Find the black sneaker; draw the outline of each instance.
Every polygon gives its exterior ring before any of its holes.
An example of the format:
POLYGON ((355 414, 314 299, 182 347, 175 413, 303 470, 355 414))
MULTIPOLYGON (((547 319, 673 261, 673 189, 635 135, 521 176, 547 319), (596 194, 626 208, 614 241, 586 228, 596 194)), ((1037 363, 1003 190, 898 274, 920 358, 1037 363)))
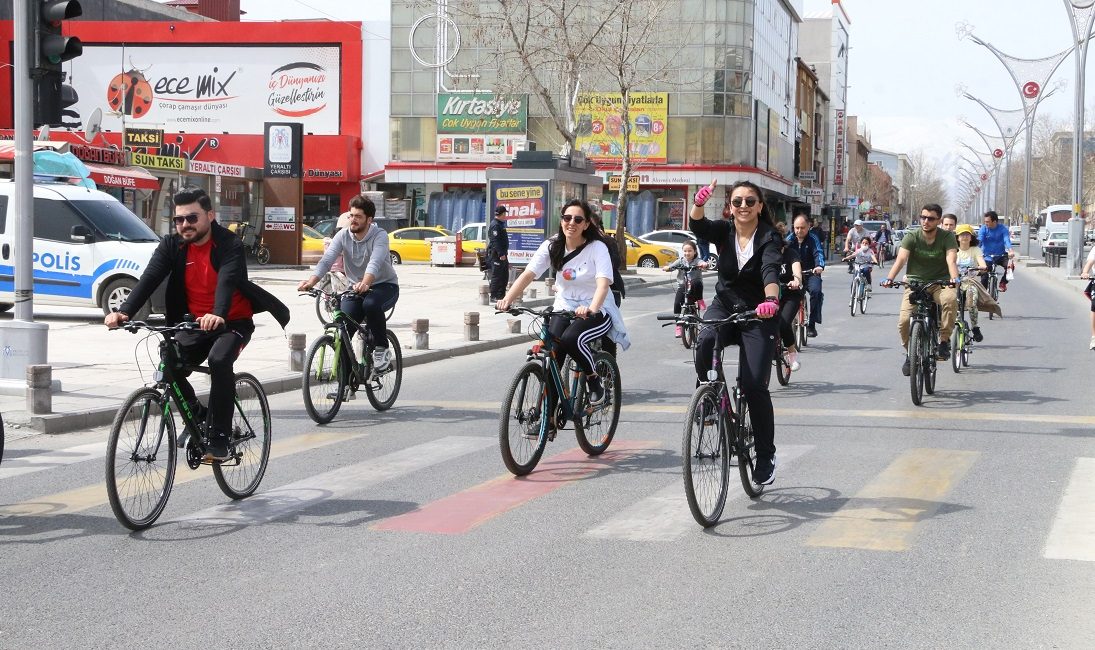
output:
POLYGON ((220 462, 228 460, 232 457, 230 452, 228 436, 215 432, 210 434, 203 460, 205 462, 220 462))
POLYGON ((938 346, 937 353, 937 359, 944 361, 950 359, 951 350, 949 341, 941 341, 938 346))
POLYGON ((775 457, 766 457, 758 456, 753 473, 753 482, 759 485, 767 485, 773 483, 776 464, 775 457))
POLYGON ((979 343, 983 341, 983 336, 979 327, 972 328, 973 337, 973 341, 979 343))
POLYGON ((818 336, 817 329, 813 326, 808 326, 807 329, 807 336, 810 338, 814 338, 818 336))
POLYGON ((592 404, 600 403, 605 398, 605 391, 600 378, 589 378, 586 385, 588 402, 592 404))
POLYGON ((906 356, 901 369, 902 374, 906 377, 909 377, 911 373, 910 359, 906 356))

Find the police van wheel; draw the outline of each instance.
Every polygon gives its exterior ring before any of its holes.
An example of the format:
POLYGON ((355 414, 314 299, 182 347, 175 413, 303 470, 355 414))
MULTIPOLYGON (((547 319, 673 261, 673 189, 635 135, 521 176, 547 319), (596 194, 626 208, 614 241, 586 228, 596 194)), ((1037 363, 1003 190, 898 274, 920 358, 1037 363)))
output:
POLYGON ((12 309, 14 305, 12 304, 14 303, 0 303, 0 313, 3 313, 8 311, 12 309))
MULTIPOLYGON (((128 278, 121 278, 110 283, 102 293, 101 304, 104 314, 109 314, 113 311, 121 306, 129 296, 132 290, 136 285, 136 281, 128 278)), ((150 305, 145 304, 137 313, 133 315, 131 320, 136 320, 143 321, 147 319, 151 311, 150 305)))

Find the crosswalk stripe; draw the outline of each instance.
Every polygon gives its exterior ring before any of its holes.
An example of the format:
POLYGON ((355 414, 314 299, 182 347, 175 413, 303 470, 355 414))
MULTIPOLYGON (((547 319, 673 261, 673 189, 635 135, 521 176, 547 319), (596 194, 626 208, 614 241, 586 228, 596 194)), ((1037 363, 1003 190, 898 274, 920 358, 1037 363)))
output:
POLYGON ((525 477, 516 478, 508 474, 430 503, 413 512, 387 519, 373 526, 375 530, 449 534, 465 533, 506 512, 576 481, 610 468, 610 463, 633 457, 637 452, 658 446, 654 441, 619 441, 601 456, 590 458, 578 447, 541 461, 534 472, 525 477))
POLYGON ((47 452, 19 458, 6 458, 0 468, 0 480, 28 474, 103 457, 106 450, 106 442, 95 442, 47 452))
POLYGON ((978 456, 979 452, 942 449, 912 449, 903 453, 816 530, 807 541, 809 546, 851 548, 886 551, 906 551, 916 531, 917 524, 933 515, 941 505, 940 501, 966 473, 978 456))
MULTIPOLYGON (((108 503, 105 483, 98 483, 14 504, 0 506, 0 518, 16 516, 55 516, 79 512, 108 503)), ((274 459, 336 443, 348 441, 367 435, 363 433, 350 434, 327 432, 317 432, 295 436, 281 441, 275 438, 272 444, 270 458, 274 459)), ((174 482, 174 487, 211 476, 211 470, 204 466, 194 471, 189 471, 180 459, 174 482)), ((105 456, 105 442, 99 445, 104 448, 101 456, 105 456)))
MULTIPOLYGON (((650 496, 638 501, 602 523, 586 532, 587 536, 603 539, 624 539, 634 541, 656 541, 661 542, 674 541, 689 533, 701 530, 690 514, 681 477, 650 496)), ((814 445, 780 445, 777 454, 777 483, 788 465, 814 448, 814 445)), ((731 466, 731 472, 728 501, 745 496, 738 481, 738 469, 731 466)))
POLYGON ((1045 548, 1044 557, 1052 559, 1095 561, 1095 458, 1078 458, 1056 514, 1045 548))
POLYGON ((410 447, 362 462, 328 471, 284 486, 261 492, 245 500, 212 507, 172 520, 177 522, 246 525, 266 523, 295 512, 299 512, 317 503, 362 490, 369 487, 482 449, 495 444, 495 439, 488 437, 452 436, 410 447))

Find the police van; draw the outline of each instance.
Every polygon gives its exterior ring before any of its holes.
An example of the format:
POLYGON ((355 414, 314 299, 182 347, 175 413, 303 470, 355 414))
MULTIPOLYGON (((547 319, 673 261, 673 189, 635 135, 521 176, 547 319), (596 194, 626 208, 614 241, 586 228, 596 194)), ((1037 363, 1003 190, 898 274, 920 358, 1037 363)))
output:
MULTIPOLYGON (((159 242, 159 237, 139 218, 113 197, 103 192, 61 182, 36 182, 34 186, 33 260, 33 280, 34 302, 36 306, 46 305, 100 308, 105 314, 119 307, 129 295, 144 270, 159 242)), ((14 290, 14 181, 0 179, 0 313, 13 308, 14 290)), ((150 300, 134 318, 143 320, 150 312, 164 313, 164 285, 160 286, 150 300)))

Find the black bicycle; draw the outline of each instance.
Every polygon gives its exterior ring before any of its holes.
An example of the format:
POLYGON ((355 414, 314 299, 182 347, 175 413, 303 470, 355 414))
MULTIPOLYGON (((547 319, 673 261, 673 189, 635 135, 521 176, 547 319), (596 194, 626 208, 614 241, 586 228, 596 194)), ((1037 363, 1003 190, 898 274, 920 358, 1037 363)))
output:
POLYGON ((262 236, 254 225, 245 222, 240 225, 238 229, 237 234, 242 240, 246 251, 255 257, 257 262, 261 265, 267 264, 270 260, 270 250, 265 244, 262 236))
POLYGON ((928 283, 892 281, 892 286, 896 288, 906 287, 910 290, 909 301, 915 308, 910 318, 910 326, 907 352, 910 365, 910 389, 913 405, 921 405, 924 393, 934 394, 937 375, 937 366, 939 339, 939 308, 930 292, 935 287, 950 286, 949 280, 940 280, 928 283))
MULTIPOLYGON (((687 411, 682 446, 684 485, 690 511, 697 523, 706 528, 719 522, 728 494, 730 460, 736 458, 743 489, 749 497, 755 498, 763 494, 764 486, 752 482, 756 461, 754 434, 748 407, 741 389, 739 374, 732 388, 728 387, 723 371, 722 359, 724 346, 718 341, 713 350, 712 365, 706 380, 701 382, 693 394, 687 411)), ((708 320, 691 317, 697 325, 719 327, 757 320, 754 310, 732 315, 725 319, 708 320)), ((676 315, 658 315, 657 320, 680 320, 676 315)))
MULTIPOLYGON (((307 354, 302 384, 302 389, 305 407, 310 417, 319 424, 329 423, 337 414, 343 402, 353 398, 363 385, 370 404, 378 411, 387 410, 394 404, 400 389, 403 369, 401 349, 397 337, 390 329, 385 332, 391 357, 387 368, 378 371, 374 366, 373 353, 376 346, 370 330, 351 318, 339 308, 342 298, 357 295, 352 289, 337 294, 313 288, 305 293, 310 296, 325 298, 333 311, 333 320, 325 324, 325 332, 312 343, 307 354), (359 355, 354 349, 355 336, 362 344, 362 351, 359 355)), ((385 314, 387 320, 394 311, 394 307, 385 314)))
POLYGON ((594 372, 601 377, 605 397, 598 403, 589 402, 585 376, 572 358, 567 360, 566 368, 560 368, 557 358, 558 345, 549 332, 549 323, 556 318, 573 319, 577 316, 571 311, 555 311, 550 307, 540 310, 523 307, 512 307, 504 312, 512 315, 529 314, 536 317, 529 329, 535 341, 526 354, 526 362, 516 373, 503 400, 499 426, 499 442, 503 461, 509 471, 518 476, 528 475, 538 463, 548 442, 555 439, 557 432, 572 422, 579 447, 590 456, 601 455, 609 446, 616 431, 621 407, 622 389, 620 372, 614 356, 601 349, 601 340, 591 343, 594 361, 594 372))
POLYGON ((196 413, 182 396, 178 378, 182 372, 210 373, 207 367, 184 364, 182 353, 172 335, 177 331, 197 329, 198 323, 188 321, 172 326, 155 326, 139 321, 131 321, 118 328, 134 333, 142 329, 160 337, 158 369, 153 373, 153 385, 138 389, 127 397, 111 425, 106 457, 106 484, 110 505, 118 521, 131 530, 142 530, 153 524, 165 508, 173 486, 177 445, 185 448, 187 465, 192 469, 211 463, 214 476, 221 490, 232 499, 242 499, 252 494, 260 484, 268 464, 272 435, 272 424, 266 395, 259 381, 249 373, 236 373, 234 406, 229 441, 230 459, 209 463, 203 460, 208 442, 208 419, 196 413), (176 436, 176 413, 183 423, 183 442, 179 445, 176 436))
MULTIPOLYGON (((685 280, 685 298, 681 308, 681 314, 687 314, 695 316, 699 316, 699 310, 697 302, 691 298, 693 283, 692 279, 688 274, 693 267, 683 269, 686 271, 685 280)), ((680 339, 685 349, 690 349, 695 342, 698 334, 698 328, 694 325, 681 325, 681 334, 680 339)))

